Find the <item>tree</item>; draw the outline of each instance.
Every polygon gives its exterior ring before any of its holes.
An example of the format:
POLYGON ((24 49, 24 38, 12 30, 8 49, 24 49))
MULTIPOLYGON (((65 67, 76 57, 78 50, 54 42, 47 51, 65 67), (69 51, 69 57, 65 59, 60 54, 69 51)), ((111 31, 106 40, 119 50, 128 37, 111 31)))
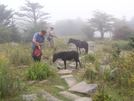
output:
POLYGON ((120 40, 118 39, 123 40, 128 40, 130 38, 128 37, 134 34, 134 31, 130 28, 127 26, 121 26, 121 27, 113 31, 113 39, 114 39, 118 40, 116 39, 120 40))
POLYGON ((134 30, 129 27, 128 22, 128 20, 127 22, 124 16, 123 19, 119 20, 121 19, 116 19, 116 20, 113 26, 113 39, 117 40, 121 39, 119 40, 127 40, 130 38, 128 37, 134 34, 134 30))
POLYGON ((83 33, 87 36, 87 39, 92 40, 93 40, 94 34, 94 29, 93 29, 88 25, 84 25, 82 28, 83 33))
POLYGON ((20 12, 15 14, 19 15, 18 16, 17 18, 18 18, 19 22, 18 24, 21 31, 23 38, 24 36, 25 41, 31 41, 32 38, 34 33, 37 32, 38 32, 43 29, 47 29, 48 25, 47 21, 45 21, 49 18, 48 14, 49 16, 49 13, 45 13, 43 10, 44 6, 43 6, 38 3, 29 2, 31 1, 29 0, 25 0, 26 2, 23 7, 22 5, 20 8, 20 12))
MULTIPOLYGON (((48 17, 49 13, 46 13, 41 10, 45 7, 43 6, 38 3, 33 3, 28 0, 26 0, 26 1, 25 5, 20 7, 20 13, 17 13, 20 18, 22 18, 23 21, 25 21, 25 23, 32 27, 33 27, 33 29, 35 32, 40 30, 37 29, 40 22, 46 22, 45 20, 48 18, 50 17, 48 17)), ((43 23, 45 24, 47 23, 43 23)))
POLYGON ((1 6, 0 4, 0 23, 3 25, 8 26, 11 22, 12 17, 13 15, 13 10, 11 9, 7 9, 7 6, 6 6, 2 4, 1 6))
POLYGON ((134 15, 128 23, 131 29, 132 28, 134 30, 134 15))
POLYGON ((7 6, 6 6, 2 4, 1 6, 0 4, 0 43, 2 43, 14 41, 17 42, 15 41, 20 41, 20 35, 17 33, 19 33, 17 28, 13 20, 13 17, 14 13, 12 9, 7 9, 7 6))
POLYGON ((91 27, 92 28, 96 31, 99 31, 101 34, 101 39, 105 38, 104 37, 104 33, 108 32, 112 30, 112 27, 111 29, 114 19, 112 15, 109 15, 103 12, 97 10, 96 12, 95 10, 93 15, 94 17, 88 20, 91 27))

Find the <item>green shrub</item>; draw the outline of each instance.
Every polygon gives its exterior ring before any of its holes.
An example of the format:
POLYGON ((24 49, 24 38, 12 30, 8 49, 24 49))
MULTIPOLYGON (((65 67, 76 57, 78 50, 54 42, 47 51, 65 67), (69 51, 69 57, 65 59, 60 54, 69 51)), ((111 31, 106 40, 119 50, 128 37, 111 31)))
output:
POLYGON ((119 56, 121 52, 121 48, 119 46, 113 51, 112 55, 114 59, 115 58, 119 57, 119 56))
POLYGON ((91 67, 93 66, 89 65, 85 67, 87 68, 86 69, 84 75, 83 73, 83 78, 84 78, 88 81, 90 81, 90 83, 93 83, 94 79, 95 80, 97 72, 96 74, 96 70, 95 72, 94 68, 91 67))
POLYGON ((84 57, 84 61, 86 62, 90 62, 88 61, 93 62, 94 62, 96 58, 93 54, 86 54, 84 57))
POLYGON ((120 89, 122 93, 122 96, 126 95, 124 96, 126 97, 127 101, 132 101, 134 100, 134 96, 131 96, 134 94, 133 89, 134 91, 133 87, 134 89, 134 67, 133 69, 134 63, 134 53, 129 53, 121 57, 117 57, 119 58, 115 60, 114 59, 111 65, 115 66, 119 69, 116 74, 116 76, 114 75, 116 78, 116 79, 111 80, 118 85, 121 89, 120 89), (129 98, 130 99, 131 97, 131 100, 128 100, 129 98))
POLYGON ((30 65, 30 69, 29 67, 25 72, 25 76, 29 79, 34 80, 42 80, 47 79, 47 78, 55 75, 55 73, 54 69, 50 68, 49 64, 45 64, 40 62, 34 62, 30 65))
POLYGON ((119 47, 124 50, 132 50, 132 48, 129 44, 128 41, 116 41, 112 42, 112 48, 116 48, 119 47))
POLYGON ((30 64, 30 63, 32 59, 31 54, 32 53, 25 48, 20 46, 16 46, 18 47, 14 47, 10 52, 10 62, 15 65, 26 65, 30 64))
POLYGON ((109 52, 111 52, 111 48, 107 46, 103 46, 105 47, 102 47, 103 52, 111 53, 109 52))
POLYGON ((110 96, 111 95, 105 92, 98 92, 100 93, 96 93, 95 96, 94 100, 92 101, 113 101, 112 97, 110 96))
POLYGON ((103 83, 102 82, 99 86, 99 90, 95 95, 93 99, 93 101, 113 101, 113 97, 111 96, 110 95, 110 94, 106 92, 105 88, 103 83))
POLYGON ((0 99, 4 97, 6 97, 10 95, 11 97, 11 95, 15 95, 19 89, 20 88, 19 84, 20 86, 19 80, 13 77, 12 72, 10 69, 9 67, 8 69, 8 60, 3 56, 1 56, 0 59, 0 99))

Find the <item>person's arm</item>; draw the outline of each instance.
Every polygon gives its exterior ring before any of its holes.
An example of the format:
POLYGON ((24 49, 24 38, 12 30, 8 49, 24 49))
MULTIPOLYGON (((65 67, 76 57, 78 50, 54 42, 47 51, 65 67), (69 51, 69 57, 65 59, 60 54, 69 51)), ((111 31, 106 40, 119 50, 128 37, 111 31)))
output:
POLYGON ((32 39, 32 41, 40 50, 40 43, 39 43, 34 39, 32 39))
POLYGON ((56 34, 53 30, 53 34, 50 33, 52 36, 58 38, 56 35, 56 34))
POLYGON ((34 34, 32 41, 40 50, 40 43, 39 43, 36 41, 38 36, 37 34, 34 34))
POLYGON ((44 41, 43 43, 39 43, 37 42, 40 46, 44 45, 44 41))
POLYGON ((44 36, 41 43, 37 43, 41 46, 44 45, 45 38, 44 36))

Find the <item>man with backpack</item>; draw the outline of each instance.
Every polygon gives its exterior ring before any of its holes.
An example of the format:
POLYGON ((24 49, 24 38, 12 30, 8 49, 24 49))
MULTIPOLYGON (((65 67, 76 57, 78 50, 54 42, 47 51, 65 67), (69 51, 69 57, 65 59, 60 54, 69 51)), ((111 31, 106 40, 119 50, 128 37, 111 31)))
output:
POLYGON ((42 30, 42 31, 35 33, 32 40, 32 50, 33 48, 32 56, 35 62, 36 61, 40 61, 41 59, 42 52, 41 51, 41 46, 45 44, 44 43, 45 37, 43 37, 47 34, 46 30, 42 30))
POLYGON ((56 44, 54 38, 54 37, 58 38, 55 33, 54 30, 53 26, 52 28, 51 26, 50 29, 48 33, 48 38, 47 39, 49 43, 49 49, 52 47, 55 51, 56 49, 56 44))

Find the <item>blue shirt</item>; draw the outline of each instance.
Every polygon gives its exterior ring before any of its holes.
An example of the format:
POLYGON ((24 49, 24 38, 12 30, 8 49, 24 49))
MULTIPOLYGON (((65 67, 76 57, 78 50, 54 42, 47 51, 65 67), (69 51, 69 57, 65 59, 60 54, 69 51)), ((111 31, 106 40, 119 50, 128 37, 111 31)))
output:
MULTIPOLYGON (((36 42, 43 43, 44 43, 45 39, 45 37, 44 36, 40 36, 38 32, 34 34, 33 39, 37 40, 36 41, 36 42)), ((32 42, 32 48, 34 49, 36 45, 32 42)))

